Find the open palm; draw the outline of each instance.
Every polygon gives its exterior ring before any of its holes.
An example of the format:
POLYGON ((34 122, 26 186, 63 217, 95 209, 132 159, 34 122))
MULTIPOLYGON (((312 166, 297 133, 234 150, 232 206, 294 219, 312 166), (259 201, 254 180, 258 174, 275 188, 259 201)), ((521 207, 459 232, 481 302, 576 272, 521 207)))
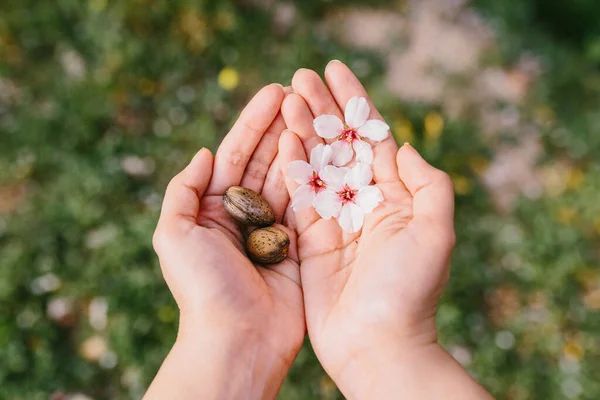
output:
MULTIPOLYGON (((301 276, 304 292, 307 327, 315 351, 324 367, 343 390, 345 371, 355 362, 381 346, 382 342, 403 342, 408 346, 436 342, 436 334, 434 318, 438 300, 448 276, 448 260, 454 243, 453 220, 453 191, 451 182, 447 175, 426 163, 409 144, 399 150, 392 137, 374 145, 373 179, 385 199, 371 214, 366 215, 362 231, 354 234, 344 233, 335 219, 323 220, 312 208, 296 213, 299 258, 302 266, 301 276)), ((352 97, 367 97, 365 89, 347 67, 339 62, 332 62, 325 71, 328 87, 314 71, 298 70, 291 84, 295 93, 287 96, 282 106, 282 113, 288 128, 295 133, 284 133, 280 140, 280 155, 284 172, 288 163, 294 160, 305 160, 313 147, 323 142, 314 131, 313 118, 329 113, 343 119, 341 111, 352 97)), ((293 193, 298 185, 287 177, 288 190, 293 193)), ((371 103, 371 118, 382 119, 371 103)))
POLYGON ((159 223, 154 239, 164 276, 182 312, 182 320, 187 315, 197 316, 221 326, 244 332, 269 344, 270 350, 278 356, 283 365, 291 365, 301 345, 305 332, 304 312, 296 245, 295 230, 287 227, 285 216, 289 201, 276 154, 279 136, 286 126, 279 111, 285 93, 281 85, 268 85, 252 99, 222 143, 214 159, 208 149, 201 150, 187 168, 174 178, 167 189, 159 223), (280 227, 289 234, 291 242, 289 256, 285 261, 269 269, 254 264, 246 257, 243 241, 244 233, 223 208, 222 197, 227 188, 234 185, 242 185, 258 192, 271 204, 280 227))

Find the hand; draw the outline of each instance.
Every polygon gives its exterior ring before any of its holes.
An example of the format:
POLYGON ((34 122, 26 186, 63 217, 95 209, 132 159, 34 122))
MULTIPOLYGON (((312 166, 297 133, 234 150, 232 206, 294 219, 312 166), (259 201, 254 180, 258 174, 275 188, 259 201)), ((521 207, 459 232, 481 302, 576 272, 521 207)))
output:
MULTIPOLYGON (((453 215, 454 207, 452 182, 446 174, 430 165, 409 145, 398 148, 392 136, 374 145, 373 175, 375 184, 382 190, 384 200, 372 213, 366 215, 362 231, 354 234, 344 233, 335 219, 323 220, 312 208, 296 213, 298 244, 307 326, 312 345, 321 363, 345 395, 350 398, 401 398, 400 393, 411 399, 409 388, 414 387, 414 398, 452 398, 440 392, 441 397, 427 396, 437 384, 427 381, 430 372, 442 365, 456 368, 454 361, 437 344, 435 317, 438 301, 449 276, 449 259, 454 244, 453 215), (433 366, 422 363, 427 358, 433 366)), ((354 96, 369 98, 364 88, 348 68, 340 62, 331 62, 324 73, 329 89, 314 71, 299 69, 292 81, 293 94, 287 95, 282 106, 282 113, 289 130, 279 139, 283 170, 287 175, 287 165, 294 160, 305 160, 313 147, 323 141, 313 130, 313 118, 331 113, 342 119, 346 103, 354 96)), ((291 195, 299 185, 288 177, 286 183, 291 195)), ((382 119, 370 101, 371 119, 382 119)), ((455 382, 473 382, 459 374, 453 374, 455 382)), ((464 388, 456 394, 462 398, 468 398, 469 390, 464 388)), ((473 393, 480 394, 478 386, 473 393)))
POLYGON ((284 96, 284 88, 274 84, 264 88, 252 99, 218 149, 214 160, 209 150, 203 148, 185 169, 172 179, 167 189, 159 222, 153 240, 165 279, 180 309, 180 329, 176 345, 147 394, 147 398, 274 398, 301 346, 305 333, 303 303, 294 229, 290 229, 286 211, 289 201, 277 155, 278 139, 286 124, 279 112, 284 96), (268 269, 252 263, 245 254, 242 235, 236 223, 225 211, 222 204, 222 195, 232 185, 241 185, 259 192, 271 205, 277 217, 277 225, 288 233, 291 241, 288 259, 268 269))

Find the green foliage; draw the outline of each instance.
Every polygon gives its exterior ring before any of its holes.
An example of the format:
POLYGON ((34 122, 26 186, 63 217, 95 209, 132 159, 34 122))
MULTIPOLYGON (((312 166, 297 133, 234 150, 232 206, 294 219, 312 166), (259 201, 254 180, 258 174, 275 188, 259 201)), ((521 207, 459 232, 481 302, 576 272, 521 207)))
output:
MULTIPOLYGON (((238 1, 179 0, 61 1, 7 0, 0 5, 0 399, 46 399, 55 392, 81 392, 96 399, 140 398, 171 345, 176 333, 176 307, 164 283, 150 243, 166 182, 203 146, 214 150, 251 94, 262 85, 275 81, 288 84, 296 68, 307 67, 321 71, 328 60, 339 57, 351 66, 368 65, 361 77, 387 120, 412 125, 411 140, 431 162, 453 175, 457 189, 457 246, 450 283, 439 311, 440 338, 448 348, 461 351, 471 372, 500 399, 562 399, 570 393, 580 399, 600 399, 600 385, 593 376, 600 366, 600 328, 598 286, 600 219, 600 134, 600 31, 596 21, 600 6, 592 0, 568 2, 474 0, 474 4, 496 28, 499 48, 491 51, 500 64, 511 65, 526 51, 541 57, 544 71, 519 109, 533 125, 540 108, 553 110, 553 123, 539 126, 546 151, 540 165, 552 168, 560 162, 569 164, 566 190, 531 199, 521 198, 512 213, 497 212, 477 170, 494 156, 497 142, 486 140, 472 120, 446 118, 442 136, 428 135, 427 121, 441 111, 429 105, 400 102, 389 94, 384 83, 385 62, 380 55, 347 48, 317 27, 332 12, 349 5, 344 1, 299 1, 292 25, 278 26, 271 10, 238 1), (106 298, 108 310, 106 325, 90 322, 90 306, 106 298), (111 356, 97 357, 89 354, 90 338, 103 338, 111 356), (229 67, 229 82, 219 82, 219 73, 229 67), (56 317, 60 304, 70 304, 71 310, 56 317)), ((342 398, 323 372, 307 342, 280 393, 283 399, 342 398)), ((352 6, 398 7, 395 1, 352 1, 352 6)))

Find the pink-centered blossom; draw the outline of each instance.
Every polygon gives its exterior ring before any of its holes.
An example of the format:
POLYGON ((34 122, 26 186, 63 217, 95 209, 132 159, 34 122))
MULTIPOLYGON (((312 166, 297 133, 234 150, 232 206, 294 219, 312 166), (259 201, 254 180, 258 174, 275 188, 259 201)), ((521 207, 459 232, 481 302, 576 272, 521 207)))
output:
POLYGON ((292 207, 296 212, 307 208, 313 205, 313 201, 318 193, 327 189, 329 182, 336 182, 343 177, 347 169, 343 168, 339 168, 329 165, 333 156, 332 148, 328 145, 319 144, 312 149, 310 159, 310 164, 301 160, 292 161, 288 166, 288 175, 300 185, 293 195, 292 200, 292 207))
POLYGON ((382 141, 388 136, 389 126, 384 122, 376 119, 368 120, 370 109, 366 99, 362 97, 353 97, 348 102, 345 109, 345 123, 334 115, 323 115, 315 118, 313 123, 316 133, 321 137, 327 139, 337 139, 330 145, 333 151, 332 163, 337 166, 341 166, 345 165, 352 160, 353 154, 356 151, 356 161, 360 163, 371 164, 373 160, 373 152, 370 144, 363 139, 367 138, 373 141, 382 141))
POLYGON ((373 211, 383 199, 382 191, 375 185, 369 185, 373 177, 371 166, 369 164, 359 163, 351 168, 339 168, 339 170, 344 170, 345 174, 338 174, 327 181, 327 189, 319 192, 315 197, 312 203, 316 210, 322 218, 327 219, 334 217, 338 219, 339 224, 345 232, 350 233, 358 232, 362 228, 364 220, 364 215, 373 211))

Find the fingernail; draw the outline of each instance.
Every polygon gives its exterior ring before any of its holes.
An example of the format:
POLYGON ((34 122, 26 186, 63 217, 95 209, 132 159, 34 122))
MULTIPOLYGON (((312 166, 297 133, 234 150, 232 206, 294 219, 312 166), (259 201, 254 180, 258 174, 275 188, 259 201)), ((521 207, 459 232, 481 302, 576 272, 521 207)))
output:
POLYGON ((327 65, 328 66, 333 63, 341 63, 341 61, 336 59, 334 59, 330 61, 329 62, 327 65))
POLYGON ((401 146, 400 150, 403 150, 413 152, 415 151, 414 147, 408 142, 403 142, 405 143, 401 146))
POLYGON ((285 92, 285 96, 283 97, 286 97, 291 94, 296 93, 292 90, 288 90, 290 91, 285 92))
POLYGON ((404 149, 405 154, 411 156, 418 156, 419 158, 423 158, 422 157, 418 151, 408 142, 405 142, 402 147, 401 149, 404 149))
POLYGON ((274 83, 272 84, 279 86, 283 91, 284 88, 282 84, 278 83, 274 83))
POLYGON ((192 162, 198 158, 199 158, 199 157, 206 149, 207 148, 203 147, 201 149, 197 151, 197 152, 193 157, 190 162, 192 162))

